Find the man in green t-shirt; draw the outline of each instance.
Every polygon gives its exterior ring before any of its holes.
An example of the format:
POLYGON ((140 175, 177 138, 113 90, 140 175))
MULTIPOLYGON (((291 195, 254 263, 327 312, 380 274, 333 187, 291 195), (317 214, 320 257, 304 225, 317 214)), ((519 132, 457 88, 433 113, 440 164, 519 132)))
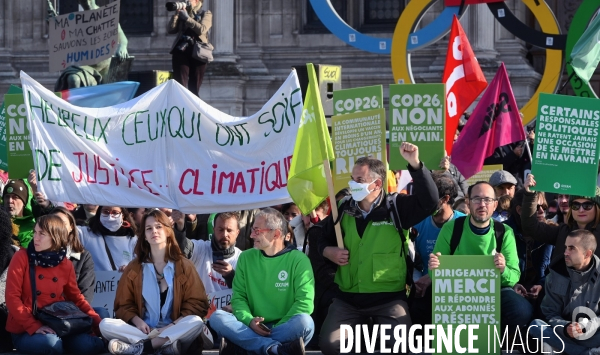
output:
POLYGON ((284 242, 288 231, 288 224, 281 213, 271 208, 267 208, 256 214, 251 235, 255 248, 243 251, 238 260, 233 286, 233 293, 231 303, 233 314, 218 309, 210 318, 211 327, 223 338, 220 349, 220 355, 235 354, 239 347, 248 352, 260 354, 304 355, 304 344, 312 338, 314 331, 314 324, 310 315, 313 311, 314 289, 314 279, 311 265, 307 256, 294 248, 293 244, 284 242))
MULTIPOLYGON (((533 310, 531 304, 522 296, 516 293, 513 289, 514 285, 519 281, 520 275, 519 262, 513 230, 505 224, 500 254, 496 252, 496 240, 494 223, 500 223, 493 221, 492 214, 496 209, 498 202, 494 188, 487 182, 481 181, 469 187, 469 205, 471 213, 463 222, 463 231, 453 255, 494 255, 494 261, 501 274, 501 322, 503 331, 507 325, 513 332, 516 326, 527 325, 531 321, 533 310)), ((430 254, 428 266, 430 270, 438 268, 440 264, 438 256, 443 255, 451 255, 451 240, 456 220, 447 223, 442 227, 432 254, 430 254)))

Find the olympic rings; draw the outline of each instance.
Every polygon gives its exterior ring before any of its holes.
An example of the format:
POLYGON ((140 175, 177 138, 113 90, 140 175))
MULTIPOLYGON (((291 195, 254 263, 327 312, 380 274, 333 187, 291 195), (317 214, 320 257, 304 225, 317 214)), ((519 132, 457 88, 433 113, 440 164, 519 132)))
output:
POLYGON ((570 76, 573 74, 570 81, 574 91, 578 96, 591 98, 598 97, 588 82, 587 86, 574 72, 572 67, 568 62, 574 46, 586 29, 591 20, 596 13, 600 4, 600 0, 584 0, 582 4, 579 7, 572 20, 567 37, 565 52, 565 58, 567 58, 567 72, 570 76))
MULTIPOLYGON (((337 13, 329 0, 310 0, 312 7, 319 18, 329 31, 347 44, 359 49, 369 52, 379 54, 390 54, 390 50, 392 39, 386 38, 378 38, 369 36, 357 31, 346 23, 337 13)), ((411 44, 409 50, 419 49, 426 46, 442 37, 449 31, 454 14, 458 16, 459 6, 453 6, 451 7, 446 7, 438 17, 430 24, 411 35, 411 44)), ((417 18, 413 18, 411 23, 418 24, 417 18)), ((403 14, 407 11, 404 9, 403 14)))

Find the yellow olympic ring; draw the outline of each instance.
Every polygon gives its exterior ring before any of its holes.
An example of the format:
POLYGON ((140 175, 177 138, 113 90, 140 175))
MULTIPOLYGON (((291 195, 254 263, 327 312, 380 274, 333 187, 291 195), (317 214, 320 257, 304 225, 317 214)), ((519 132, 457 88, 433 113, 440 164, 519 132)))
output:
MULTIPOLYGON (((391 57, 391 65, 395 83, 414 83, 410 61, 410 53, 407 49, 407 44, 411 33, 419 23, 427 9, 432 5, 435 0, 412 0, 405 8, 396 26, 392 40, 391 57), (413 26, 406 26, 410 22, 413 26)), ((538 97, 541 92, 553 93, 557 89, 562 72, 563 50, 546 49, 546 62, 541 81, 536 91, 528 103, 524 105, 521 111, 524 115, 523 124, 531 122, 537 116, 538 97)), ((532 12, 544 33, 555 34, 560 34, 560 29, 553 12, 544 0, 538 5, 539 0, 522 0, 532 12)))

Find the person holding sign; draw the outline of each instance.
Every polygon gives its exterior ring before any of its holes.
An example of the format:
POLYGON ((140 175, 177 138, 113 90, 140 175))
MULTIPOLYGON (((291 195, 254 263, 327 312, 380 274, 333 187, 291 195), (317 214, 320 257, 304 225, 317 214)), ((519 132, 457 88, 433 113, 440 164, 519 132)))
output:
POLYGON ((445 224, 440 232, 432 254, 430 254, 428 265, 430 270, 440 267, 439 255, 494 255, 494 262, 501 275, 501 293, 500 300, 502 329, 509 325, 511 332, 515 331, 517 326, 527 325, 531 321, 533 308, 529 302, 514 291, 513 286, 519 281, 520 275, 519 262, 513 230, 509 227, 492 220, 492 215, 497 206, 497 199, 494 188, 487 182, 481 181, 469 187, 469 206, 471 214, 464 218, 459 218, 445 224))
POLYGON ((542 353, 585 354, 600 354, 600 332, 598 332, 598 317, 600 313, 598 302, 600 295, 600 284, 596 282, 600 271, 600 259, 595 253, 597 246, 596 237, 589 230, 579 229, 569 233, 563 246, 564 251, 564 257, 551 265, 549 274, 546 278, 546 294, 540 307, 548 323, 538 318, 532 322, 529 334, 543 343, 542 353))
POLYGON ((122 271, 132 259, 134 254, 134 249, 137 242, 136 228, 129 212, 124 208, 116 206, 98 206, 98 213, 89 220, 89 225, 78 227, 78 233, 84 248, 88 250, 92 255, 96 271, 122 271))
MULTIPOLYGON (((418 146, 405 142, 399 147, 401 156, 408 161, 408 169, 414 182, 413 195, 388 195, 385 191, 386 168, 383 162, 371 157, 364 157, 357 160, 353 168, 350 182, 351 198, 344 200, 339 209, 339 217, 344 236, 344 248, 338 247, 334 230, 334 219, 330 216, 325 219, 317 247, 321 255, 338 265, 335 280, 341 291, 338 298, 334 298, 322 327, 320 335, 320 348, 325 355, 340 354, 340 325, 365 323, 370 317, 376 324, 411 325, 406 292, 407 279, 412 278, 407 267, 408 252, 405 247, 405 239, 396 228, 389 213, 397 213, 402 228, 408 228, 423 220, 433 212, 439 201, 438 191, 429 171, 420 160, 418 146)), ((394 346, 393 336, 387 343, 388 349, 394 346)))
POLYGON ((126 267, 118 285, 114 308, 117 319, 105 318, 99 325, 104 339, 109 340, 108 349, 112 354, 123 354, 134 355, 158 353, 165 355, 185 353, 200 334, 205 348, 211 348, 213 344, 212 337, 201 317, 207 316, 208 302, 204 287, 193 264, 183 256, 175 239, 174 232, 166 215, 158 210, 152 210, 143 217, 142 224, 144 228, 139 234, 139 238, 135 250, 136 258, 126 267))
MULTIPOLYGON (((551 225, 538 221, 537 216, 537 194, 530 189, 536 185, 535 176, 530 173, 525 182, 525 194, 523 200, 521 218, 521 222, 523 230, 523 234, 532 238, 536 241, 549 244, 555 246, 551 258, 550 265, 562 260, 565 250, 564 244, 568 234, 572 231, 579 229, 585 229, 591 231, 598 239, 600 236, 600 188, 596 187, 596 195, 587 197, 583 196, 570 196, 569 200, 570 208, 568 212, 564 223, 557 225, 551 225)), ((597 249, 596 253, 600 253, 597 249)))

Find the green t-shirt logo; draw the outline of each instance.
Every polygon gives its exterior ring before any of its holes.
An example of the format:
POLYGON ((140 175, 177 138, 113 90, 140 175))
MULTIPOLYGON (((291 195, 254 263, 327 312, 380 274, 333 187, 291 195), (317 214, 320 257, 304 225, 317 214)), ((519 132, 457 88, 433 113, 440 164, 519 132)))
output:
POLYGON ((288 274, 285 270, 281 270, 283 271, 280 271, 278 277, 280 281, 284 281, 288 278, 288 274))

